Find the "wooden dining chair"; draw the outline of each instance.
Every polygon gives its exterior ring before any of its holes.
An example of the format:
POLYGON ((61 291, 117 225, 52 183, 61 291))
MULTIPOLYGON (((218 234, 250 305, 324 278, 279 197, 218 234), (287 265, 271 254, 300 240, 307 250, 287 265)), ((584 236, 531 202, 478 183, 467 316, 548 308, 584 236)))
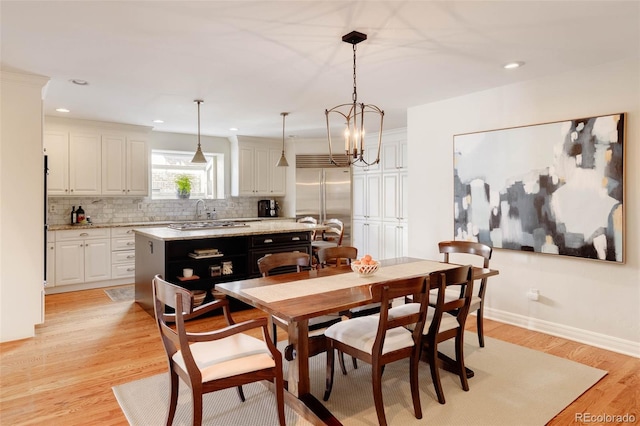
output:
MULTIPOLYGON (((284 252, 267 255, 257 260, 259 270, 264 277, 268 276, 291 271, 291 269, 287 270, 287 268, 295 268, 294 272, 300 272, 303 267, 310 267, 310 258, 309 254, 300 252, 284 252)), ((334 323, 341 321, 341 317, 337 314, 333 315, 326 315, 310 319, 308 324, 309 330, 309 356, 313 356, 326 351, 326 341, 323 332, 327 327, 334 323)), ((272 315, 272 333, 273 343, 277 345, 277 326, 278 326, 288 331, 288 322, 281 318, 272 315)), ((287 346, 284 351, 285 359, 292 360, 295 355, 291 346, 287 346)))
MULTIPOLYGON (((448 363, 452 363, 454 368, 460 379, 463 390, 469 390, 463 352, 464 336, 464 330, 473 290, 472 270, 470 265, 467 265, 443 271, 431 273, 428 278, 431 288, 428 299, 430 300, 425 323, 422 332, 422 355, 429 364, 432 379, 438 400, 442 404, 446 403, 439 375, 440 358, 444 358, 443 354, 438 353, 438 344, 449 339, 455 339, 455 360, 446 359, 448 363), (463 286, 463 296, 450 300, 445 299, 446 290, 452 286, 463 286), (431 302, 435 293, 435 305, 431 302)), ((390 311, 392 315, 400 315, 407 311, 415 310, 416 302, 393 307, 390 311)))
MULTIPOLYGON (((439 243, 439 251, 444 254, 444 261, 448 263, 453 259, 463 261, 453 262, 462 264, 473 263, 484 268, 488 268, 492 254, 492 247, 478 242, 458 241, 443 241, 439 243), (479 259, 479 262, 474 262, 475 258, 479 259)), ((479 286, 472 296, 469 313, 476 312, 477 332, 480 347, 484 347, 483 317, 484 311, 484 304, 487 282, 486 277, 481 280, 479 286)), ((445 294, 445 301, 449 301, 463 296, 464 288, 448 288, 445 294)), ((432 302, 434 301, 432 296, 432 302)))
MULTIPOLYGON (((307 216, 300 218, 296 221, 299 223, 305 223, 310 224, 317 225, 318 221, 314 217, 310 216, 307 216)), ((311 234, 311 241, 314 241, 316 238, 316 232, 314 229, 311 234)))
POLYGON ((331 218, 321 223, 329 228, 321 231, 321 233, 317 233, 312 243, 312 252, 315 259, 319 265, 318 253, 320 249, 324 248, 341 246, 344 234, 344 224, 340 219, 331 218))
POLYGON ((285 426, 284 407, 284 381, 282 367, 282 356, 268 337, 267 321, 264 317, 235 324, 229 312, 229 303, 227 299, 218 299, 194 309, 192 293, 188 290, 165 281, 157 274, 152 281, 152 288, 154 303, 154 314, 168 361, 170 380, 170 393, 169 408, 166 425, 172 425, 176 411, 180 378, 191 390, 193 409, 193 425, 202 424, 202 400, 203 394, 237 386, 240 399, 244 402, 245 398, 241 385, 266 380, 274 382, 276 401, 276 407, 280 425, 285 426), (221 308, 229 326, 221 329, 194 333, 187 330, 185 321, 221 308), (263 339, 252 337, 244 333, 261 328, 263 339))
POLYGON ((324 332, 328 341, 326 384, 323 400, 329 399, 333 386, 335 349, 372 365, 371 371, 374 401, 379 424, 387 425, 382 394, 382 374, 385 365, 406 358, 410 359, 409 367, 410 384, 415 416, 418 420, 422 418, 418 382, 418 371, 420 352, 421 331, 424 326, 428 301, 426 294, 425 277, 395 280, 372 285, 372 299, 382 305, 379 315, 349 319, 333 325, 324 332), (411 304, 413 309, 396 314, 392 314, 388 307, 394 298, 401 297, 412 294, 420 303, 411 304), (413 332, 404 327, 414 324, 413 332))

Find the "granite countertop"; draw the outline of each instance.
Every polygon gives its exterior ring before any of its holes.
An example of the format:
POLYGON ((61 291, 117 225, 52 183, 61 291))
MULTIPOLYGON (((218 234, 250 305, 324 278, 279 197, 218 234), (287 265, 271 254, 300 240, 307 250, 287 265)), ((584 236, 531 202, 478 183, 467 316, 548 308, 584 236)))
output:
MULTIPOLYGON (((202 222, 206 222, 210 220, 176 220, 172 221, 153 221, 135 222, 113 223, 95 223, 83 225, 73 225, 69 224, 61 225, 50 225, 48 228, 49 231, 83 229, 112 228, 117 227, 160 227, 175 223, 202 222)), ((252 217, 250 218, 223 218, 215 219, 215 221, 223 221, 246 222, 246 223, 268 221, 291 221, 291 220, 295 221, 295 218, 287 217, 252 217)))
POLYGON ((133 229, 136 234, 166 241, 179 240, 189 240, 209 238, 258 235, 309 231, 326 229, 326 226, 292 222, 287 222, 271 220, 264 221, 248 222, 246 227, 234 227, 218 229, 188 230, 177 230, 165 226, 161 227, 145 227, 133 229))

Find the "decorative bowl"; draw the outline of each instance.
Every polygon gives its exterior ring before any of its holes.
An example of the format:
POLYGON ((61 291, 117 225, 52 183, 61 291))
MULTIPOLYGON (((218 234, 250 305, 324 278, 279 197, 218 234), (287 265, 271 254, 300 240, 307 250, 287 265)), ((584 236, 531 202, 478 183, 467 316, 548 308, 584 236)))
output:
POLYGON ((371 264, 364 264, 358 263, 360 264, 351 263, 351 269, 355 272, 362 276, 368 276, 372 275, 378 271, 379 267, 379 261, 375 261, 371 264))
POLYGON ((203 302, 207 295, 207 291, 203 290, 195 290, 192 292, 193 298, 193 306, 194 308, 200 306, 203 302))

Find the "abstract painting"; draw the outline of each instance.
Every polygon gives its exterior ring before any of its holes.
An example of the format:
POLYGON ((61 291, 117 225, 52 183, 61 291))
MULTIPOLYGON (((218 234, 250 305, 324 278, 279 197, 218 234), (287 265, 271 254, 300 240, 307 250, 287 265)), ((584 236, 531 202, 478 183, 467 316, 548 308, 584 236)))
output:
POLYGON ((458 135, 454 135, 454 221, 456 240, 476 241, 498 248, 578 257, 623 263, 624 212, 623 207, 624 186, 623 159, 625 113, 505 129, 458 135))

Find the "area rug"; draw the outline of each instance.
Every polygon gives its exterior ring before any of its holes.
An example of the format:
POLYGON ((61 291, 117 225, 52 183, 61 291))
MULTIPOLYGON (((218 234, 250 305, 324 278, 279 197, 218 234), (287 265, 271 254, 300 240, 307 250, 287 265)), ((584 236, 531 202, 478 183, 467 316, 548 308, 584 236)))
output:
MULTIPOLYGON (((420 386, 423 420, 414 418, 408 380, 408 363, 403 361, 387 365, 383 378, 383 396, 387 421, 391 425, 429 424, 434 425, 544 425, 604 376, 607 372, 554 356, 497 340, 485 337, 485 348, 478 348, 476 335, 470 335, 465 345, 466 363, 476 374, 469 381, 470 390, 466 393, 462 390, 457 376, 441 370, 441 377, 447 404, 441 405, 437 401, 430 377, 428 365, 420 363, 420 386)), ((274 395, 261 384, 245 385, 246 402, 241 403, 234 388, 204 396, 204 425, 277 425, 274 395)), ((370 366, 360 361, 358 369, 354 370, 348 361, 348 374, 344 377, 337 367, 331 399, 323 404, 345 425, 378 425, 371 391, 370 366)), ((162 374, 114 387, 113 391, 129 423, 136 426, 164 424, 167 409, 169 388, 168 375, 162 374)), ((312 392, 321 401, 324 387, 326 357, 322 354, 310 359, 312 392)), ((187 386, 181 386, 175 425, 191 425, 191 399, 187 386)), ((310 424, 287 406, 286 425, 305 425, 310 424)), ((451 356, 454 352, 452 343, 446 342, 439 346, 443 352, 451 356)))
POLYGON ((134 301, 135 297, 135 289, 134 285, 128 285, 107 289, 103 290, 113 302, 124 302, 128 301, 129 302, 134 301))

